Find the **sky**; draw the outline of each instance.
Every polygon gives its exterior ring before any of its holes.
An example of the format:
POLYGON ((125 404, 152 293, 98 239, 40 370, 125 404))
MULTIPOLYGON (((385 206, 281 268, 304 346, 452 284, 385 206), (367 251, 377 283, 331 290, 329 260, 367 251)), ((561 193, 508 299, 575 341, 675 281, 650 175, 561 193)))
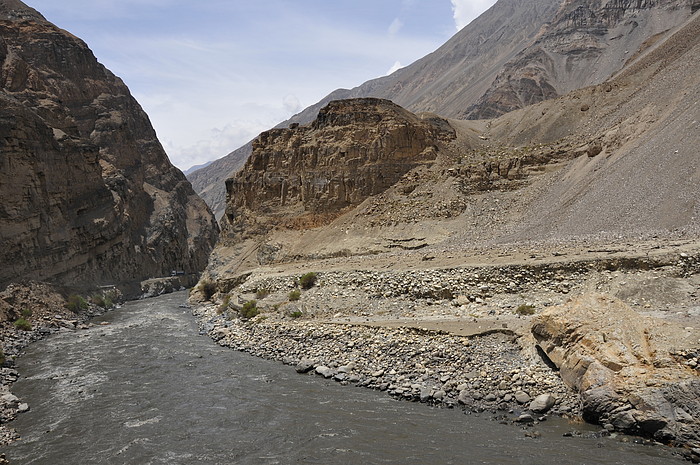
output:
POLYGON ((122 79, 147 113, 171 161, 182 170, 225 156, 266 130, 285 120, 339 88, 353 88, 368 80, 388 74, 432 52, 493 4, 492 0, 197 0, 23 0, 50 21, 84 40, 100 62, 122 79))

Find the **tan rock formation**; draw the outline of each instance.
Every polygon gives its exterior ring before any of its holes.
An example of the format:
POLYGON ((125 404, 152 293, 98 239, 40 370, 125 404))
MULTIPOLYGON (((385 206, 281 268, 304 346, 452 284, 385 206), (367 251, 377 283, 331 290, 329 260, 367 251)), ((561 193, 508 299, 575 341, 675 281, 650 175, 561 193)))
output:
POLYGON ((267 131, 254 141, 252 155, 242 170, 227 182, 228 199, 224 243, 235 242, 251 236, 265 234, 275 227, 301 229, 325 225, 342 214, 346 208, 356 206, 370 196, 378 194, 395 184, 404 174, 420 165, 433 163, 438 153, 440 145, 454 137, 454 131, 445 120, 428 117, 422 119, 388 101, 376 99, 356 99, 332 102, 320 112, 318 118, 310 125, 267 131))
POLYGON ((120 284, 137 282, 148 277, 168 275, 174 270, 196 273, 206 266, 208 254, 216 239, 217 227, 211 214, 181 173, 171 165, 145 114, 122 81, 102 66, 81 40, 46 21, 40 14, 18 1, 0 1, 0 139, 2 143, 0 158, 0 286, 15 280, 47 280, 70 285, 120 284))
POLYGON ((603 424, 610 424, 623 432, 641 434, 666 442, 676 442, 696 447, 700 444, 700 381, 698 367, 692 360, 700 351, 700 331, 639 314, 621 301, 611 297, 590 294, 575 299, 566 304, 546 310, 533 321, 532 332, 540 348, 559 369, 562 379, 581 394, 584 419, 603 424))

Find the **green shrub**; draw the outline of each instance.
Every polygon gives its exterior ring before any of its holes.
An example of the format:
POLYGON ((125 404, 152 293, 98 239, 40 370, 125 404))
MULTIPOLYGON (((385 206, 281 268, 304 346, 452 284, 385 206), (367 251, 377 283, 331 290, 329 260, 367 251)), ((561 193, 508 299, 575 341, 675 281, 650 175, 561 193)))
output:
POLYGON ((298 290, 293 290, 289 293, 288 297, 289 301, 297 301, 299 300, 301 296, 301 292, 298 290))
POLYGON ((298 318, 302 316, 304 314, 300 311, 295 311, 290 313, 290 317, 294 318, 298 318))
POLYGON ((260 299, 261 300, 270 295, 270 291, 268 289, 262 288, 264 289, 257 289, 256 292, 256 299, 260 299))
POLYGON ((216 293, 217 289, 216 288, 216 283, 208 279, 205 279, 200 282, 198 287, 204 296, 205 300, 211 300, 212 296, 216 293))
POLYGON ((31 309, 25 308, 23 310, 22 308, 21 314, 23 318, 27 318, 31 317, 33 313, 31 309))
POLYGON ((82 297, 76 294, 71 294, 68 298, 66 305, 65 304, 66 308, 72 312, 76 313, 80 311, 80 310, 84 310, 88 309, 88 302, 82 297))
POLYGON ((107 308, 106 300, 105 300, 104 296, 99 294, 95 294, 90 298, 90 302, 98 306, 103 308, 107 308))
POLYGON ((106 308, 110 308, 115 306, 115 303, 119 301, 121 296, 120 297, 120 293, 115 289, 114 289, 104 292, 103 294, 105 302, 106 308))
POLYGON ((239 313, 240 316, 245 319, 249 319, 257 316, 260 312, 257 306, 257 300, 252 300, 245 302, 239 313))
POLYGON ((317 274, 313 272, 309 272, 301 276, 299 280, 299 284, 301 288, 307 290, 314 286, 317 280, 317 274))
POLYGON ((519 315, 531 315, 535 314, 535 307, 532 305, 522 304, 516 308, 515 313, 519 315))
POLYGON ((27 320, 23 318, 19 318, 13 323, 16 328, 20 330, 27 331, 32 330, 31 325, 27 320))

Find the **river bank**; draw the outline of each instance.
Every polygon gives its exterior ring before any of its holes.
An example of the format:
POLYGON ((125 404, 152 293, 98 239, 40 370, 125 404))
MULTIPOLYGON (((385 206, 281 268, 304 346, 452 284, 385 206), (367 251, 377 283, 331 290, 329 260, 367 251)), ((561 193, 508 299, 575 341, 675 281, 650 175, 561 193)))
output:
POLYGON ((12 284, 0 293, 0 335, 2 359, 0 370, 0 447, 18 439, 20 435, 8 425, 20 414, 29 411, 31 405, 11 393, 11 386, 19 379, 20 374, 16 369, 16 359, 30 344, 62 331, 74 332, 87 329, 91 326, 89 320, 115 307, 121 298, 118 290, 112 289, 94 293, 90 300, 74 295, 68 301, 59 289, 44 283, 30 282, 25 284, 12 284))
POLYGON ((23 376, 13 387, 20 396, 31 401, 32 410, 18 417, 14 426, 22 433, 22 439, 0 449, 13 464, 52 465, 58 463, 132 463, 273 465, 291 463, 325 464, 330 462, 354 465, 381 464, 454 464, 466 461, 512 465, 560 465, 630 463, 649 465, 666 465, 674 460, 673 451, 662 447, 649 447, 599 435, 599 429, 549 416, 547 422, 520 426, 507 425, 491 413, 465 415, 460 409, 432 408, 417 402, 399 402, 376 390, 352 388, 319 376, 299 376, 292 367, 226 348, 199 334, 191 309, 182 308, 186 295, 182 293, 125 303, 122 309, 96 318, 94 327, 78 332, 62 332, 31 345, 17 362, 23 376))
POLYGON ((222 314, 217 306, 196 307, 193 312, 200 319, 203 329, 221 345, 294 366, 299 373, 313 373, 339 382, 384 391, 393 397, 448 407, 462 406, 477 413, 487 410, 493 413, 502 412, 514 421, 533 422, 546 411, 574 418, 580 414, 576 396, 540 358, 524 356, 513 333, 495 332, 487 335, 467 337, 419 328, 394 328, 308 321, 245 321, 222 314), (533 414, 519 415, 529 409, 534 410, 533 414))
POLYGON ((700 461, 697 372, 700 320, 698 293, 700 254, 692 243, 678 247, 620 250, 557 251, 533 261, 531 253, 512 261, 499 257, 481 257, 472 265, 451 254, 418 257, 406 254, 312 261, 264 267, 235 276, 217 278, 203 293, 202 282, 189 298, 203 329, 221 345, 292 365, 301 373, 311 373, 348 384, 384 391, 395 398, 498 415, 502 421, 528 425, 546 418, 545 412, 600 425, 599 434, 630 434, 681 447, 687 459, 700 461), (313 270, 315 281, 308 287, 301 285, 301 276, 313 270), (567 339, 567 335, 581 333, 581 337, 567 339))

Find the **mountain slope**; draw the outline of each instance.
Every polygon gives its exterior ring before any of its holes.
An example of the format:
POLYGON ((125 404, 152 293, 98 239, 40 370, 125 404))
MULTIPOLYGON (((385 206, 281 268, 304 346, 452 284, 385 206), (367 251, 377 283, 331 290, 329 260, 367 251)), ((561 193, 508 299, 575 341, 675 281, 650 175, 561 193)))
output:
POLYGON ((193 187, 196 191, 211 209, 218 221, 223 216, 226 204, 226 198, 225 181, 242 168, 252 151, 252 142, 249 142, 226 156, 212 162, 208 165, 192 172, 187 175, 187 179, 191 182, 193 187))
POLYGON ((632 236, 639 235, 697 234, 700 223, 700 161, 697 150, 700 145, 700 104, 697 97, 700 87, 700 17, 696 15, 668 39, 645 51, 609 84, 580 90, 550 105, 542 104, 504 116, 491 126, 491 133, 500 139, 518 143, 549 142, 562 135, 562 128, 572 134, 569 139, 581 141, 583 150, 595 149, 594 156, 579 157, 569 168, 556 176, 529 208, 533 215, 511 236, 513 240, 569 237, 600 234, 632 236))
MULTIPOLYGON (((436 51, 389 76, 369 81, 351 90, 339 89, 277 127, 285 127, 291 123, 307 124, 314 120, 319 110, 333 100, 367 97, 388 99, 414 112, 432 112, 444 117, 476 119, 497 117, 507 112, 589 85, 600 83, 620 70, 628 59, 650 39, 660 40, 668 30, 686 20, 700 6, 700 0, 669 0, 650 2, 640 2, 629 0, 499 0, 493 7, 460 31, 436 51)), ((248 145, 223 158, 229 160, 204 168, 199 175, 189 177, 195 189, 213 209, 219 218, 223 213, 224 186, 218 180, 231 176, 251 149, 248 145)))
POLYGON ((0 138, 2 145, 0 160, 0 287, 12 281, 32 279, 85 287, 104 284, 130 284, 147 278, 169 275, 173 269, 195 274, 206 266, 208 254, 217 237, 217 226, 210 212, 180 171, 172 166, 156 137, 148 118, 122 81, 101 65, 81 40, 46 21, 39 13, 16 0, 1 0, 0 6, 0 138))
MULTIPOLYGON (((294 144, 280 144, 265 136, 256 141, 251 159, 229 184, 228 214, 222 243, 215 251, 210 272, 223 278, 258 265, 352 255, 372 255, 397 249, 457 250, 499 246, 520 248, 525 242, 554 248, 565 244, 609 244, 624 241, 700 237, 700 160, 696 154, 700 143, 700 104, 696 96, 700 94, 700 16, 696 15, 633 59, 622 73, 609 81, 522 109, 489 121, 448 120, 455 137, 437 144, 425 142, 424 149, 435 147, 436 154, 420 166, 408 171, 389 187, 348 208, 326 210, 331 221, 299 225, 291 221, 310 212, 307 206, 326 197, 330 184, 318 183, 325 188, 307 192, 302 206, 298 204, 272 225, 259 228, 238 221, 242 218, 262 218, 274 211, 268 204, 252 208, 253 214, 241 210, 241 199, 255 198, 261 191, 257 183, 246 183, 251 170, 268 174, 267 187, 282 180, 273 159, 293 159, 294 144)), ((275 140, 294 140, 296 129, 277 130, 275 140)), ((313 166, 284 173, 288 182, 313 170, 313 166)), ((331 161, 322 161, 320 148, 315 159, 320 169, 331 161)), ((275 193, 270 199, 285 199, 275 193)), ((362 173, 362 164, 354 169, 362 173)))

